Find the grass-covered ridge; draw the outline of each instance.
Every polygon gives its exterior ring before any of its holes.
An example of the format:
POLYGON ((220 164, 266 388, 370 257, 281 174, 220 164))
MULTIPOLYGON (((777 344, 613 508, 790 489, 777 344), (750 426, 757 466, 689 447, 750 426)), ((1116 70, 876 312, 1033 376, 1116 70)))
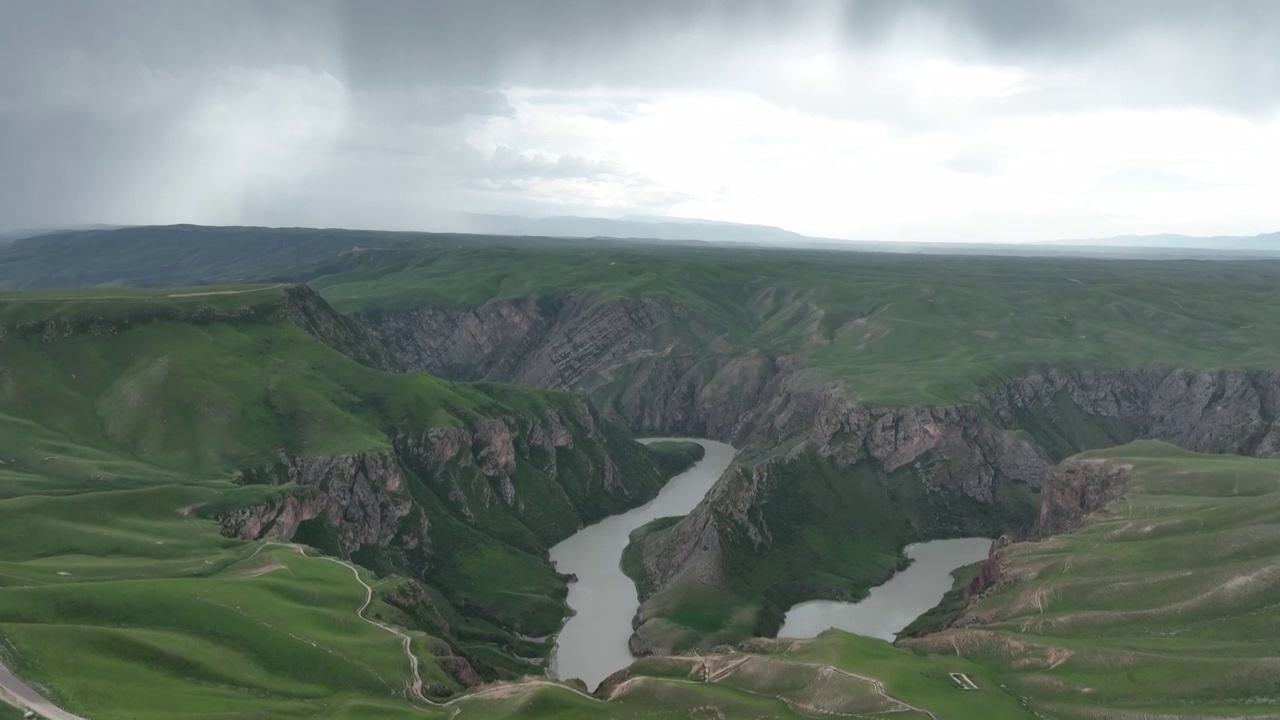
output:
POLYGON ((1194 454, 1154 442, 1139 442, 1079 456, 1131 467, 1124 495, 1087 519, 1079 530, 1042 541, 1015 544, 1005 549, 1006 583, 965 611, 981 620, 979 625, 911 641, 911 646, 945 654, 958 654, 987 666, 1014 693, 1032 698, 1031 707, 1046 716, 1065 718, 1176 717, 1275 717, 1280 699, 1280 604, 1280 460, 1194 454))
POLYGON ((967 399, 994 382, 1044 367, 1127 368, 1152 366, 1274 368, 1280 352, 1280 261, 1162 261, 1073 258, 920 255, 788 249, 700 243, 640 242, 329 230, 172 226, 69 233, 17 242, 0 250, 0 287, 130 285, 180 285, 198 283, 308 281, 342 312, 391 311, 423 306, 471 308, 493 300, 577 294, 609 298, 653 298, 684 309, 741 354, 797 354, 826 377, 841 381, 855 399, 884 404, 935 404, 967 399))
MULTIPOLYGON (((377 591, 367 616, 408 627, 427 695, 458 693, 472 670, 489 679, 541 671, 551 643, 526 636, 553 634, 563 620, 566 581, 547 562, 545 548, 588 520, 643 500, 692 459, 688 447, 649 450, 600 420, 583 400, 568 394, 493 384, 456 384, 422 374, 390 372, 353 359, 376 357, 361 334, 306 288, 258 286, 226 289, 9 294, 0 301, 0 629, 5 662, 69 709, 95 717, 392 717, 409 710, 410 665, 397 637, 360 619, 363 592, 351 569, 283 547, 227 538, 216 520, 228 513, 272 507, 305 489, 308 478, 271 475, 308 457, 394 471, 402 487, 376 487, 389 476, 371 476, 373 496, 422 510, 401 516, 389 549, 369 540, 352 559, 378 572, 358 571, 377 591), (434 431, 476 438, 436 465, 405 448, 434 431), (551 456, 521 450, 520 433, 559 433, 551 456), (491 455, 495 464, 511 462, 509 503, 481 466, 491 455), (605 462, 616 468, 618 489, 600 487, 605 462), (517 432, 515 457, 504 458, 502 432, 517 432)), ((322 517, 301 525, 297 540, 336 553, 344 551, 322 517)))
POLYGON ((967 399, 992 383, 1047 367, 1116 369, 1148 366, 1274 368, 1280 352, 1280 317, 1272 311, 1280 302, 1280 263, 1102 261, 1089 259, 927 256, 750 248, 637 246, 582 248, 486 247, 424 252, 424 257, 391 270, 384 268, 322 278, 314 283, 338 308, 349 311, 429 305, 473 307, 493 300, 576 292, 623 298, 658 298, 693 311, 741 353, 801 354, 807 365, 844 384, 852 397, 871 403, 897 405, 949 403, 967 399))
POLYGON ((91 448, 121 450, 153 465, 177 469, 232 468, 270 460, 281 452, 308 454, 350 453, 387 448, 391 429, 403 425, 423 428, 455 426, 506 410, 532 410, 555 399, 554 393, 514 392, 495 386, 457 385, 418 373, 388 373, 361 364, 321 341, 285 316, 282 290, 267 286, 232 295, 191 296, 164 291, 127 291, 122 298, 99 299, 90 292, 0 297, 0 326, 5 328, 0 410, 91 448))

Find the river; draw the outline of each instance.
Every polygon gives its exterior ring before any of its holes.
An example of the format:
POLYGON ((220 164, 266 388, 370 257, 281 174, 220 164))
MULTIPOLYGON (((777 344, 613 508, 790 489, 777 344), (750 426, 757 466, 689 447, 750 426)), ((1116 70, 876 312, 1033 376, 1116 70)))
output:
POLYGON ((917 618, 934 607, 954 584, 950 573, 957 568, 986 559, 992 541, 984 538, 967 538, 926 542, 908 546, 905 554, 914 561, 906 569, 897 573, 885 583, 872 589, 867 598, 860 602, 812 601, 795 605, 787 613, 778 637, 797 638, 811 638, 830 628, 836 628, 856 634, 893 641, 896 634, 917 618))
MULTIPOLYGON (((639 602, 633 582, 618 567, 631 531, 657 518, 685 515, 697 505, 732 461, 735 450, 722 442, 690 439, 706 448, 705 457, 691 468, 670 480, 653 501, 632 511, 609 517, 576 533, 551 549, 550 556, 560 573, 574 573, 579 581, 570 585, 567 602, 575 612, 558 636, 550 671, 553 678, 581 678, 592 689, 611 674, 632 664, 628 643, 639 602)), ((809 638, 833 626, 854 633, 891 640, 904 626, 936 605, 952 584, 951 570, 986 558, 990 540, 977 538, 928 542, 909 546, 905 552, 913 561, 910 566, 870 592, 868 599, 858 603, 819 601, 797 604, 787 615, 779 637, 809 638)))
MULTIPOLYGON (((579 581, 569 586, 568 603, 575 612, 559 635, 551 669, 553 677, 580 678, 592 689, 607 676, 630 665, 633 660, 627 645, 639 602, 634 583, 621 571, 619 564, 631 531, 657 518, 688 514, 706 494, 732 461, 735 450, 725 443, 693 439, 705 449, 705 456, 692 467, 669 481, 654 500, 643 506, 605 519, 580 531, 552 548, 549 555, 560 573, 574 573, 579 581)), ((654 442, 661 437, 641 441, 654 442)))

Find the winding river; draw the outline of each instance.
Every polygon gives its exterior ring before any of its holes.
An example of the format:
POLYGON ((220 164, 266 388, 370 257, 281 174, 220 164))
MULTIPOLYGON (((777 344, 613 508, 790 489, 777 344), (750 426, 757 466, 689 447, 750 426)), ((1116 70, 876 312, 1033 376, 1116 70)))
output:
POLYGON ((851 633, 893 641, 898 633, 914 620, 933 608, 952 587, 953 580, 950 574, 954 569, 987 559, 991 540, 983 538, 969 538, 926 542, 908 546, 904 552, 913 561, 906 569, 895 574, 883 584, 871 589, 868 597, 860 602, 814 601, 797 604, 789 610, 778 636, 790 638, 813 638, 829 628, 837 628, 851 633))
MULTIPOLYGON (((731 445, 699 439, 693 441, 705 447, 705 456, 690 469, 671 479, 652 502, 628 512, 609 517, 580 531, 552 548, 549 555, 560 573, 574 573, 579 581, 569 586, 568 603, 575 612, 558 636, 551 672, 555 677, 583 679, 591 689, 609 675, 631 664, 633 660, 628 645, 632 620, 640 604, 633 581, 620 570, 619 563, 631 531, 657 518, 688 514, 705 495, 731 462, 735 452, 731 445)), ((662 438, 642 440, 648 444, 662 438)))
MULTIPOLYGON (((634 584, 618 567, 632 530, 657 518, 684 515, 694 509, 734 458, 735 450, 725 443, 696 439, 706 450, 705 457, 685 472, 671 479, 654 500, 639 508, 609 517, 576 533, 551 549, 550 556, 560 572, 575 574, 579 581, 570 585, 567 601, 574 613, 558 636, 551 668, 552 677, 581 679, 592 689, 611 674, 632 664, 628 643, 639 602, 634 584)), ((891 640, 907 624, 936 605, 952 584, 951 570, 986 558, 990 540, 978 538, 920 543, 905 549, 913 564, 882 585, 872 589, 867 599, 858 603, 819 601, 798 604, 788 612, 779 637, 809 638, 833 626, 854 633, 891 640)), ((653 438, 641 442, 653 442, 666 438, 653 438)))

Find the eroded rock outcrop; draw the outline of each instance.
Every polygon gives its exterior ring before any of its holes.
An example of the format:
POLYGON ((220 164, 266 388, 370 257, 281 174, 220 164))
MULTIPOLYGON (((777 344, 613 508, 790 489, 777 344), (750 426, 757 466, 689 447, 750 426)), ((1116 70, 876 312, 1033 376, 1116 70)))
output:
POLYGON ((544 408, 539 414, 482 419, 472 425, 397 432, 388 450, 339 456, 285 456, 272 465, 245 470, 237 475, 242 484, 290 485, 299 488, 257 506, 226 514, 221 521, 225 533, 248 539, 270 537, 293 539, 306 521, 323 520, 327 537, 341 556, 350 557, 362 550, 375 550, 394 567, 415 569, 417 577, 429 572, 432 561, 432 524, 421 493, 415 494, 410 487, 415 482, 465 522, 536 551, 568 536, 583 524, 642 502, 657 492, 664 480, 643 449, 606 425, 582 398, 566 398, 561 406, 544 408), (510 521, 524 527, 502 527, 510 521))
POLYGON ((1121 495, 1132 468, 1128 465, 1099 459, 1072 458, 1056 466, 1049 472, 1041 491, 1041 507, 1034 534, 1042 537, 1065 532, 1079 526, 1084 517, 1103 508, 1108 503, 1121 495))
POLYGON ((993 541, 986 559, 975 576, 961 591, 962 597, 966 604, 978 598, 990 590, 998 587, 1005 582, 1004 560, 1005 550, 1014 540, 1008 535, 1003 535, 993 541))
MULTIPOLYGON (((968 403, 936 407, 875 408, 851 400, 839 384, 805 367, 803 355, 742 352, 698 322, 695 315, 669 302, 571 295, 556 299, 498 301, 468 309, 424 308, 363 318, 411 366, 448 376, 488 379, 586 391, 606 413, 638 431, 698 435, 730 442, 741 450, 741 465, 731 468, 697 508, 680 522, 643 538, 641 585, 658 593, 687 581, 723 588, 745 574, 777 543, 785 491, 801 466, 832 475, 832 482, 863 482, 874 497, 890 496, 912 520, 901 529, 903 542, 979 528, 974 518, 986 513, 1002 519, 983 531, 1024 530, 1034 524, 1038 507, 1034 497, 1056 463, 1080 451, 1145 438, 1159 439, 1196 451, 1265 455, 1280 454, 1280 376, 1269 371, 1157 369, 1086 371, 1047 369, 997 384, 968 403)), ((813 347, 876 332, 867 314, 847 319, 829 337, 824 335, 821 308, 800 308, 795 323, 808 329, 813 347)), ((756 297, 762 313, 780 298, 756 297)), ((654 604, 646 603, 637 620, 643 624, 654 604)))
POLYGON ((289 540, 294 539, 305 521, 322 520, 332 541, 330 549, 347 558, 365 548, 377 548, 396 557, 398 565, 409 566, 422 563, 430 554, 430 524, 422 508, 415 503, 407 488, 408 483, 395 452, 378 452, 322 457, 287 457, 272 465, 243 471, 236 478, 241 484, 296 485, 300 490, 283 494, 263 505, 241 509, 224 515, 220 521, 225 534, 252 540, 268 537, 289 540))
POLYGON ((657 301, 646 299, 600 302, 596 298, 570 295, 559 298, 497 301, 473 309, 423 308, 401 312, 380 312, 361 316, 361 320, 403 361, 415 368, 446 377, 469 379, 488 378, 552 389, 574 389, 589 375, 617 363, 658 351, 651 342, 651 332, 668 320, 668 309, 657 301))
MULTIPOLYGON (((845 399, 838 390, 784 388, 769 401, 768 421, 754 424, 750 436, 759 448, 777 442, 782 448, 747 468, 731 468, 694 511, 666 531, 646 538, 643 551, 644 587, 656 588, 655 597, 644 604, 638 617, 642 626, 664 602, 660 594, 689 582, 724 588, 731 583, 730 566, 738 576, 751 572, 752 558, 766 556, 777 530, 770 523, 777 478, 790 478, 787 467, 812 452, 852 476, 865 464, 884 474, 907 473, 900 481, 921 484, 927 494, 942 491, 978 502, 995 512, 1012 510, 1013 488, 1040 488, 1045 503, 1039 514, 1040 533, 1059 532, 1121 492, 1125 469, 1079 459, 1054 468, 1055 462, 1079 451, 1124 443, 1139 438, 1158 439, 1195 451, 1266 456, 1280 452, 1280 375, 1268 372, 1225 370, 1200 371, 1151 369, 1134 371, 1051 371, 1009 381, 972 404, 940 407, 870 409, 845 399)), ((665 653, 671 648, 636 642, 637 650, 665 653)), ((1004 530, 1030 527, 1035 515, 1023 514, 1021 522, 1004 530)), ((947 535, 958 529, 939 526, 923 531, 947 535)))

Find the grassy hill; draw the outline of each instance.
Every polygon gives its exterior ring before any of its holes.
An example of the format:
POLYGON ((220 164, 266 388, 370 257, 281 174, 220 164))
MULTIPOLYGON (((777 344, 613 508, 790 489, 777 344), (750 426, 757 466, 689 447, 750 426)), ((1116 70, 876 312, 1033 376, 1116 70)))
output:
POLYGON ((1280 694, 1280 560, 1280 460, 1194 454, 1155 442, 1140 442, 1078 456, 1130 468, 1125 494, 1085 520, 1079 530, 1042 541, 1013 544, 1005 550, 1005 582, 967 610, 977 624, 909 642, 913 648, 961 656, 990 668, 996 679, 1014 693, 1032 698, 1031 708, 1054 718, 1209 717, 1277 717, 1280 694))
POLYGON ((258 282, 308 281, 342 312, 391 311, 422 306, 472 308, 494 300, 584 294, 603 298, 654 298, 692 313, 738 354, 797 354, 824 376, 842 381, 852 396, 868 402, 898 405, 944 403, 966 398, 996 380, 1044 366, 1114 368, 1177 364, 1182 367, 1273 367, 1280 345, 1280 323, 1272 309, 1280 303, 1280 261, 1252 260, 1247 262, 1103 260, 1084 258, 913 255, 672 242, 323 230, 175 226, 69 232, 19 241, 0 249, 0 287, 128 285, 149 286, 258 282))
MULTIPOLYGON (((362 578, 377 589, 366 616, 406 628, 430 695, 457 693, 463 664, 490 680, 540 672, 564 609, 564 580, 545 562, 545 547, 585 521, 641 501, 689 452, 673 447, 665 460, 635 446, 573 395, 399 372, 407 363, 338 310, 368 319, 428 309, 443 316, 516 300, 533 307, 606 306, 621 300, 652 300, 662 318, 640 344, 607 346, 592 326, 551 328, 550 365, 593 361, 599 400, 668 359, 650 378, 677 399, 708 397, 723 408, 725 434, 751 408, 737 403, 776 377, 815 388, 834 382, 861 407, 938 405, 968 401, 1008 380, 1044 369, 1277 368, 1280 346, 1280 263, 1103 261, 1081 258, 909 255, 591 240, 181 226, 76 232, 18 241, 0 248, 0 287, 0 324, 0 635, 4 660, 69 706, 102 717, 246 717, 246 696, 260 717, 391 717, 410 712, 409 662, 395 634, 361 619, 362 578), (333 477, 296 482, 306 458, 335 458, 404 488, 378 511, 418 508, 389 522, 378 546, 322 512, 298 525, 297 540, 361 564, 361 571, 284 547, 228 537, 220 518, 247 511, 250 525, 332 497, 333 477), (492 433, 552 438, 563 428, 572 444, 512 443, 513 460, 492 433), (641 494, 627 496, 592 481, 615 466, 641 494), (443 461, 429 453, 449 432, 459 449, 443 461), (200 288, 152 290, 122 288, 197 284, 200 288)), ((1275 461, 1187 454, 1167 446, 1136 444, 1084 456, 1134 466, 1129 493, 1073 534, 1008 550, 1010 582, 961 612, 980 624, 912 641, 912 651, 837 634, 793 646, 758 645, 759 660, 717 651, 714 657, 646 660, 600 699, 540 680, 495 686, 435 712, 442 717, 783 717, 892 712, 898 717, 1275 717, 1277 686, 1275 461), (980 688, 967 691, 950 673, 962 673, 980 688)), ((875 466, 822 464, 801 452, 773 491, 741 505, 743 517, 761 521, 777 547, 748 547, 729 587, 756 604, 766 586, 783 588, 779 606, 811 593, 816 570, 831 588, 854 597, 900 561, 894 549, 910 539, 980 527, 940 522, 961 506, 929 484, 927 468, 881 474, 875 466), (911 499, 916 515, 881 500, 885 488, 911 499)), ((1054 461, 1076 449, 1129 440, 1051 397, 1044 432, 1003 428, 1014 441, 1041 442, 1054 461)), ((734 597, 673 608, 691 627, 720 623, 734 597)), ((782 403, 763 422, 808 431, 811 406, 782 403)), ((638 417, 676 418, 655 390, 638 398, 638 417)), ((744 464, 791 447, 754 445, 744 464)), ((971 514, 999 525, 1006 519, 975 505, 971 514)), ((757 626, 749 621, 723 635, 734 640, 757 626)))
POLYGON ((16 294, 0 298, 0 634, 5 662, 68 707, 97 717, 382 717, 407 710, 411 672, 399 637, 357 615, 364 596, 357 574, 378 589, 369 614, 409 627, 427 693, 442 695, 462 689, 465 671, 493 679, 537 671, 550 652, 550 643, 520 637, 553 633, 564 619, 566 581, 550 567, 544 550, 586 521, 642 501, 692 460, 684 445, 648 450, 598 419, 581 400, 570 395, 491 384, 459 385, 418 373, 391 373, 356 361, 351 355, 376 357, 353 328, 306 288, 269 286, 211 291, 131 291, 16 294), (299 526, 298 539, 340 556, 349 554, 382 576, 276 545, 227 537, 227 513, 268 512, 293 498, 332 505, 345 489, 308 485, 307 458, 354 463, 369 475, 375 505, 347 504, 346 513, 380 508, 401 523, 383 539, 350 540, 368 528, 349 518, 322 515, 299 526), (553 431, 567 434, 550 457, 516 443, 506 477, 518 507, 492 502, 497 482, 482 465, 494 450, 480 440, 513 427, 526 436, 553 431), (431 466, 411 449, 434 431, 477 439, 431 466), (618 474, 616 489, 600 485, 607 468, 618 474))
POLYGON ((617 248, 468 247, 451 251, 423 251, 424 257, 393 269, 373 269, 317 279, 314 284, 338 309, 349 312, 418 306, 474 307, 496 300, 568 293, 597 293, 606 298, 656 298, 691 310, 740 354, 800 354, 808 366, 844 384, 852 397, 876 404, 901 405, 948 403, 968 398, 995 381, 1045 367, 1121 368, 1176 364, 1182 367, 1274 367, 1280 344, 1280 322, 1271 310, 1280 302, 1280 263, 1102 261, 1087 259, 893 255, 752 248, 632 246, 617 248))

